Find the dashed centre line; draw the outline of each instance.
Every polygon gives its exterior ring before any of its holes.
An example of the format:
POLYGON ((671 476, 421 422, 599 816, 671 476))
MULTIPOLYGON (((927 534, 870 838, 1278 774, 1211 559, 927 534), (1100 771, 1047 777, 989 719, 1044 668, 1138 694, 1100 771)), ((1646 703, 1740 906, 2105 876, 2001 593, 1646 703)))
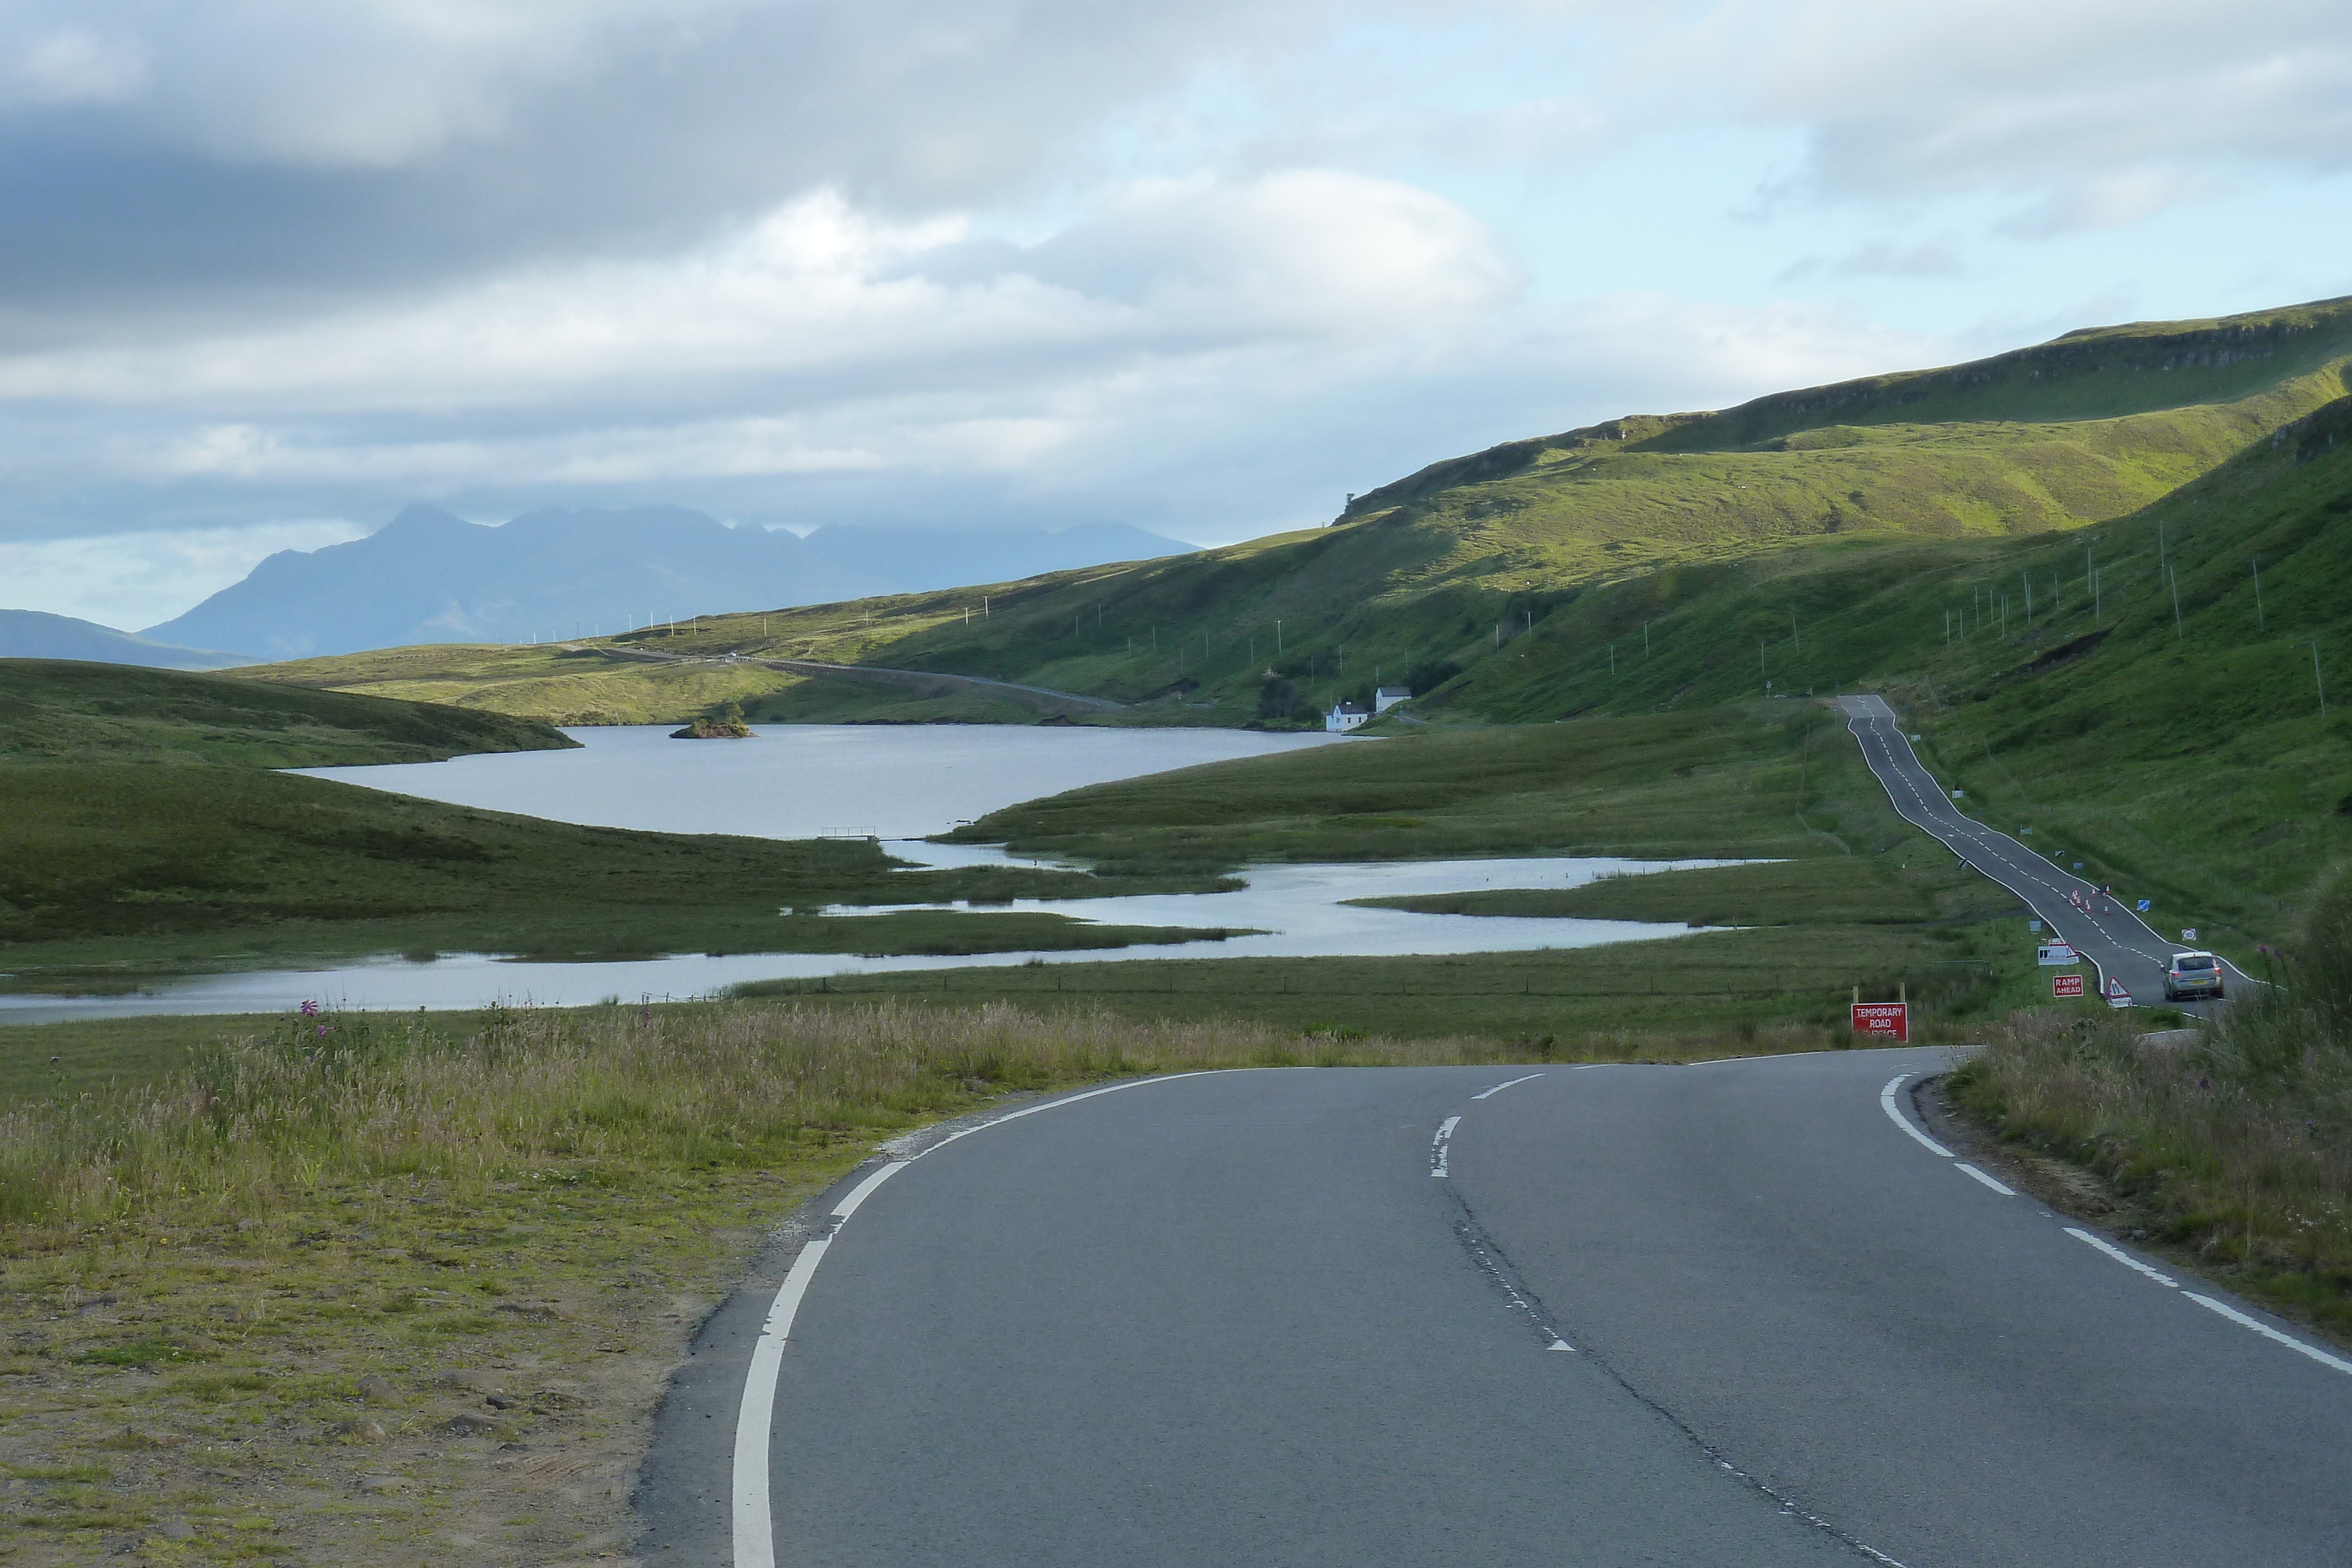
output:
POLYGON ((1448 1147, 1451 1136, 1462 1119, 1459 1115, 1448 1116, 1441 1124, 1436 1133, 1432 1145, 1430 1175, 1435 1178, 1446 1178, 1448 1175, 1448 1147))

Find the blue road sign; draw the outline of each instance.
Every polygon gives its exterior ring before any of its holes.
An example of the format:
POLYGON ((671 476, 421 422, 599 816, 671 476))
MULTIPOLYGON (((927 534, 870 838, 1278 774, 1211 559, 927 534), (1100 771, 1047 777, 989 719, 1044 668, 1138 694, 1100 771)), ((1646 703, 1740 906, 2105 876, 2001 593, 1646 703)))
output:
POLYGON ((2143 898, 2137 902, 2137 910, 2141 913, 2147 913, 2151 906, 2151 900, 2143 898))

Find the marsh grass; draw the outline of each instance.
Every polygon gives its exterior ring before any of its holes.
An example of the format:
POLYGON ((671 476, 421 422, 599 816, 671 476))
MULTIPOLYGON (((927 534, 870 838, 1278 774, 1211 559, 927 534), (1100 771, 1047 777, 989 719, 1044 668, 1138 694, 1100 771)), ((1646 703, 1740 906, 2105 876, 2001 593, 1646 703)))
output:
POLYGON ((233 1222, 337 1180, 417 1176, 471 1189, 512 1180, 625 1185, 643 1171, 741 1168, 787 1162, 832 1132, 897 1127, 969 1104, 976 1095, 1088 1079, 1213 1066, 1496 1060, 1508 1047, 1477 1041, 1356 1040, 1334 1048, 1256 1025, 1132 1021, 1095 1011, 1043 1016, 998 1003, 951 1010, 887 1001, 850 1009, 741 1005, 666 1009, 613 1007, 562 1012, 493 1009, 468 1033, 445 1036, 427 1019, 320 1014, 193 1051, 184 1069, 151 1085, 21 1102, 0 1116, 0 1223, 90 1226, 168 1205, 194 1224, 233 1222))
POLYGON ((2009 1136, 2097 1171, 2145 1215, 2146 1239, 2182 1249, 2242 1288, 2304 1312, 2340 1333, 2352 1332, 2352 877, 2337 876, 2315 901, 2297 945, 2273 958, 2274 988, 2249 988, 2202 1040, 2172 1050, 2140 1035, 2128 1016, 2021 1016, 1994 1034, 1986 1051, 1953 1078, 1954 1099, 2009 1136))

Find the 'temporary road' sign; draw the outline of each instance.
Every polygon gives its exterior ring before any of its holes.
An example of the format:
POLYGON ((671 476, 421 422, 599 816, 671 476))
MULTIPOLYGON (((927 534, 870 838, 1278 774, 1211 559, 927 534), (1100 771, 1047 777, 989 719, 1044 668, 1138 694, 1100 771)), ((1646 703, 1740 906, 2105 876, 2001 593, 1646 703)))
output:
POLYGON ((1908 1002, 1879 1003, 1855 1003, 1851 1007, 1853 1030, 1856 1035, 1870 1039, 1887 1040, 1908 1043, 1908 1002))

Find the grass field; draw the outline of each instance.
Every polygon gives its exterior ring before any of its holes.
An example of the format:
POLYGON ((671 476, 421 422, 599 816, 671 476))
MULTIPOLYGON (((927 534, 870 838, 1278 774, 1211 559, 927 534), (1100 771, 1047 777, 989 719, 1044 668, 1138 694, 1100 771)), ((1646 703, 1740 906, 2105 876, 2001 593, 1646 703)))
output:
POLYGON ((194 674, 73 661, 0 659, 0 767, 25 760, 196 763, 274 768, 435 761, 463 754, 569 747, 576 744, 541 720, 194 674))
POLYGON ((950 835, 969 841, 1008 841, 1016 851, 1078 857, 1116 870, 1201 873, 1256 862, 1408 859, 1544 852, 1661 859, 1848 854, 1865 838, 1902 830, 1832 712, 1813 705, 1759 703, 1699 712, 1474 730, 1406 729, 1392 737, 1108 783, 1004 809, 950 835))

